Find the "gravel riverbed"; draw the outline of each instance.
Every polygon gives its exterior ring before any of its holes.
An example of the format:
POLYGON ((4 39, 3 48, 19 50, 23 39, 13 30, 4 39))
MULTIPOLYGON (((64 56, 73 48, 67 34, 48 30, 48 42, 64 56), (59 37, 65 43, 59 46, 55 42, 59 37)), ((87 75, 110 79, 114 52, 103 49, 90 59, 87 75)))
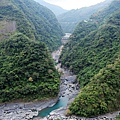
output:
POLYGON ((41 102, 43 101, 38 102, 34 102, 22 103, 19 102, 18 104, 18 102, 14 103, 5 103, 0 105, 0 120, 29 120, 29 119, 34 117, 32 116, 36 116, 38 115, 38 111, 39 111, 49 106, 51 106, 57 102, 58 98, 55 99, 46 101, 41 102))

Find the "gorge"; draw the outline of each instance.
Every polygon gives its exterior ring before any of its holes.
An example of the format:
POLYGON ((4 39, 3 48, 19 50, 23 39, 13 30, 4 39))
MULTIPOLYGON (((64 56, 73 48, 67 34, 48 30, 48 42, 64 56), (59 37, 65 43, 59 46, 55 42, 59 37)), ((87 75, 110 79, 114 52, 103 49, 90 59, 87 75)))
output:
MULTIPOLYGON (((10 119, 15 119, 20 120, 18 119, 27 120, 33 117, 33 119, 36 119, 36 117, 34 118, 33 116, 44 117, 50 114, 50 112, 59 108, 62 108, 62 113, 64 113, 68 107, 68 106, 74 99, 78 93, 79 91, 79 85, 76 80, 76 75, 74 75, 68 70, 64 68, 61 68, 61 64, 62 63, 57 63, 56 68, 60 73, 61 71, 61 78, 60 91, 58 97, 58 98, 51 100, 40 102, 21 103, 18 102, 14 103, 4 103, 0 105, 0 119, 2 119, 6 120, 12 118, 10 119), (50 107, 51 106, 53 107, 50 107)), ((63 47, 63 44, 59 49, 53 52, 52 55, 52 56, 56 63, 57 62, 58 62, 59 58, 60 55, 63 47)), ((67 38, 65 40, 69 39, 69 35, 67 33, 67 38)))
MULTIPOLYGON (((97 6, 95 7, 97 12, 92 14, 90 18, 82 21, 78 21, 79 23, 72 34, 66 33, 65 36, 59 23, 54 14, 47 8, 32 0, 0 0, 0 120, 72 120, 120 120, 115 117, 120 114, 120 0, 110 0, 111 3, 98 11, 97 6)), ((75 20, 79 12, 80 11, 75 14, 75 20)), ((91 8, 95 8, 90 6, 91 11, 94 12, 91 8)))

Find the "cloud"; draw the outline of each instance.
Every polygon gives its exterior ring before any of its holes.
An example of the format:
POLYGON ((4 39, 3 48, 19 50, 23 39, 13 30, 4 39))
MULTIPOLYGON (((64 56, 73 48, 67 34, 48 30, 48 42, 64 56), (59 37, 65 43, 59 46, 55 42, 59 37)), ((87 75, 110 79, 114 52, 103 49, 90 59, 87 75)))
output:
POLYGON ((83 7, 85 7, 99 3, 105 0, 43 0, 52 4, 53 4, 63 7, 65 9, 75 9, 83 7))

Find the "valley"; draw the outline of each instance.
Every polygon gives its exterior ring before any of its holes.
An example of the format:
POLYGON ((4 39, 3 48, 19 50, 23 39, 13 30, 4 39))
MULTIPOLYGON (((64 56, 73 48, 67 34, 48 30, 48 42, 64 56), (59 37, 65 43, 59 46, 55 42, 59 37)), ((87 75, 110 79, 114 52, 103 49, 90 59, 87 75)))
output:
POLYGON ((92 6, 68 11, 58 6, 50 4, 42 0, 36 0, 37 2, 33 0, 0 0, 0 120, 119 120, 120 112, 120 0, 107 0, 92 6))
MULTIPOLYGON (((38 116, 44 117, 50 114, 50 112, 51 112, 56 109, 60 109, 60 111, 64 114, 68 107, 68 106, 74 99, 77 95, 79 91, 79 85, 76 80, 76 75, 74 75, 68 70, 64 68, 61 68, 61 63, 58 63, 59 57, 61 53, 63 46, 63 44, 59 49, 53 52, 52 55, 52 56, 56 63, 57 61, 56 69, 62 74, 60 78, 61 79, 60 90, 58 97, 54 99, 46 101, 46 100, 42 102, 37 101, 35 102, 31 102, 25 103, 21 102, 9 103, 1 104, 0 107, 0 119, 9 120, 7 119, 27 120, 31 118, 38 119, 38 118, 32 116, 38 116), (50 107, 51 106, 53 107, 50 107)), ((66 39, 65 40, 69 39, 69 35, 65 35, 66 39)))

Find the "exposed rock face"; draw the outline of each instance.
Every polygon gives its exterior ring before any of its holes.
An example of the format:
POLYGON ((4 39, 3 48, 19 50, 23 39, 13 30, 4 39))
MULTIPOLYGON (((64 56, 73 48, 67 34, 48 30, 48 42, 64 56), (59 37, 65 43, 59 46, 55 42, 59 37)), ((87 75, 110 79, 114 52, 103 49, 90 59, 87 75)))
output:
POLYGON ((16 31, 16 22, 14 21, 0 21, 0 40, 1 40, 8 37, 10 34, 16 31))
POLYGON ((6 21, 1 21, 0 24, 0 33, 4 34, 14 32, 16 29, 16 22, 14 21, 8 21, 10 22, 6 21))

